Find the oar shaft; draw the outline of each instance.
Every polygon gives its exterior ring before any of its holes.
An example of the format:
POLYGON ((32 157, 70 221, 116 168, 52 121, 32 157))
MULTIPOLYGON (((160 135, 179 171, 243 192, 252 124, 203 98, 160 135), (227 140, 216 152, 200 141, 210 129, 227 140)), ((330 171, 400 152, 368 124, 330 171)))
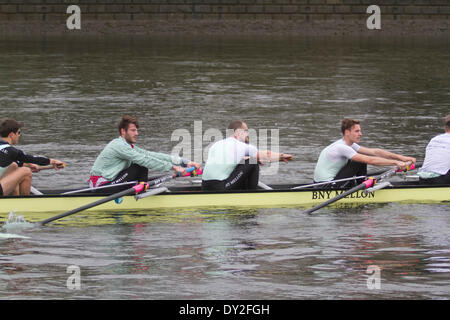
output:
POLYGON ((303 212, 309 214, 324 207, 337 201, 357 191, 366 189, 372 186, 374 183, 376 181, 387 178, 393 175, 398 171, 395 167, 383 173, 373 177, 369 178, 362 183, 344 192, 337 196, 311 208, 303 212))
POLYGON ((128 185, 135 184, 138 182, 136 181, 130 181, 128 182, 120 183, 109 185, 96 187, 94 188, 86 188, 77 190, 69 191, 62 193, 62 195, 66 195, 80 193, 88 191, 94 191, 98 190, 107 189, 115 187, 128 185))
POLYGON ((137 191, 136 187, 133 187, 128 189, 101 199, 99 200, 74 209, 53 217, 47 219, 36 223, 39 227, 53 221, 60 219, 65 217, 79 212, 85 210, 89 209, 102 204, 130 194, 136 193, 137 191))
MULTIPOLYGON (((87 204, 72 210, 66 212, 61 214, 36 223, 36 226, 40 227, 48 223, 68 216, 91 208, 102 204, 122 197, 131 194, 135 193, 136 194, 144 190, 147 186, 159 184, 165 181, 173 178, 178 175, 172 174, 166 176, 159 179, 153 180, 146 184, 139 184, 125 190, 103 198, 94 202, 87 204)), ((186 172, 191 172, 196 169, 193 167, 186 169, 186 172)))
POLYGON ((347 181, 361 179, 368 177, 364 175, 362 176, 357 176, 346 178, 335 180, 321 182, 304 185, 299 186, 291 188, 291 189, 295 190, 305 188, 318 186, 332 184, 334 183, 347 181))
POLYGON ((353 193, 366 188, 366 185, 362 184, 360 184, 348 190, 333 198, 323 202, 320 204, 316 206, 305 211, 303 212, 307 214, 308 214, 320 209, 328 205, 345 197, 353 193))
MULTIPOLYGON (((180 176, 179 174, 170 174, 165 176, 149 181, 148 184, 147 182, 148 186, 152 186, 160 184, 164 182, 180 176)), ((186 169, 186 176, 188 176, 192 174, 190 173, 196 171, 195 167, 191 167, 186 169)), ((200 169, 198 174, 200 174, 202 173, 200 169)))
POLYGON ((173 179, 176 175, 172 174, 171 174, 153 180, 148 182, 148 186, 152 186, 157 185, 169 180, 173 179))
MULTIPOLYGON (((139 181, 129 181, 127 182, 112 184, 105 185, 93 188, 86 188, 75 190, 69 191, 62 193, 62 195, 77 194, 77 193, 88 192, 86 191, 93 192, 99 190, 109 189, 121 186, 135 184, 139 181)), ((172 178, 173 177, 167 178, 170 176, 168 175, 162 175, 164 176, 159 176, 148 181, 148 185, 150 186, 161 183, 167 180, 172 178), (160 181, 156 183, 152 181, 160 181)), ((193 171, 196 169, 192 167, 186 170, 186 177, 191 176, 193 171)), ((199 169, 200 170, 196 170, 196 174, 194 175, 201 175, 202 171, 199 169)))
MULTIPOLYGON (((56 167, 53 165, 47 165, 45 166, 39 166, 39 170, 46 170, 53 169, 56 167)), ((57 166, 59 167, 57 168, 61 169, 65 168, 66 165, 57 166)))
POLYGON ((54 169, 54 166, 52 165, 48 165, 44 166, 40 166, 39 169, 39 170, 43 170, 54 169))

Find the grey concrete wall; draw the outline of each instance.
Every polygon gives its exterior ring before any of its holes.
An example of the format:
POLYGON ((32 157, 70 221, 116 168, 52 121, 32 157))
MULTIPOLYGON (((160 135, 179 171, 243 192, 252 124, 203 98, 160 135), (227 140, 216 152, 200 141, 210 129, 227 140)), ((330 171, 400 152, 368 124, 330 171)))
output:
POLYGON ((284 34, 342 36, 348 35, 387 36, 395 35, 406 36, 422 35, 447 37, 450 33, 449 19, 450 13, 450 0, 0 0, 0 35, 41 35, 82 34, 100 35, 104 34, 119 35, 137 34, 144 35, 167 33, 212 34, 284 34), (66 25, 66 21, 70 15, 66 11, 69 5, 77 5, 81 10, 81 30, 69 30, 66 25), (368 30, 366 22, 371 15, 365 11, 371 5, 378 5, 381 11, 381 30, 368 30))

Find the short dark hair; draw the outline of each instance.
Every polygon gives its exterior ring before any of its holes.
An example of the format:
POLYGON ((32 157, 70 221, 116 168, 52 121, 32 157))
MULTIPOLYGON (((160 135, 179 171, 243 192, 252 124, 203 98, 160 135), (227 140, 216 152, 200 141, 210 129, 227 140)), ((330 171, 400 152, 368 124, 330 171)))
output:
POLYGON ((341 131, 343 135, 345 134, 345 130, 351 130, 351 128, 355 125, 360 124, 360 122, 356 120, 346 118, 346 119, 343 120, 341 124, 341 131))
POLYGON ((137 127, 135 128, 139 128, 139 122, 137 118, 128 115, 124 115, 121 119, 118 124, 118 128, 120 135, 121 133, 121 129, 127 130, 130 124, 133 124, 137 127))
POLYGON ((447 115, 445 119, 446 131, 450 131, 450 115, 447 115))
POLYGON ((23 122, 19 122, 13 119, 9 118, 5 119, 4 119, 0 125, 0 133, 1 137, 5 138, 8 137, 11 132, 16 133, 17 133, 18 130, 24 126, 23 122))
POLYGON ((235 130, 239 129, 243 129, 242 128, 244 124, 244 122, 240 120, 232 120, 228 126, 227 130, 228 129, 231 129, 235 131, 235 130))

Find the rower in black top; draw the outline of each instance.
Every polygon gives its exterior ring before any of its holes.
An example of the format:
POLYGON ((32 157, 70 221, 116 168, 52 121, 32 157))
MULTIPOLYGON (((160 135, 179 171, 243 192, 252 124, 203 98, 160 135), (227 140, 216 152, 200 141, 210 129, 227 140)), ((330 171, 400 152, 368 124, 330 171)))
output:
POLYGON ((21 133, 21 129, 24 124, 13 119, 5 119, 0 125, 0 196, 7 195, 29 195, 31 187, 32 173, 40 171, 40 166, 53 165, 56 170, 63 168, 66 164, 61 161, 44 157, 29 155, 13 146, 18 143, 21 133))

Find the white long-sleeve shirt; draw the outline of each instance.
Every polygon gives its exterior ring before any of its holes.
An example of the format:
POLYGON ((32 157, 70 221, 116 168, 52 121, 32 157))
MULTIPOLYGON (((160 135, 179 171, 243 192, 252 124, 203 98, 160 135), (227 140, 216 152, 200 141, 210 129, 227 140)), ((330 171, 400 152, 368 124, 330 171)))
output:
POLYGON ((431 139, 426 148, 425 160, 423 164, 418 173, 421 178, 431 178, 446 174, 450 169, 450 133, 445 133, 437 136, 431 139))
POLYGON ((255 146, 242 142, 233 137, 230 137, 213 144, 209 150, 208 157, 203 171, 202 180, 226 180, 238 164, 247 156, 256 159, 258 150, 255 146))

